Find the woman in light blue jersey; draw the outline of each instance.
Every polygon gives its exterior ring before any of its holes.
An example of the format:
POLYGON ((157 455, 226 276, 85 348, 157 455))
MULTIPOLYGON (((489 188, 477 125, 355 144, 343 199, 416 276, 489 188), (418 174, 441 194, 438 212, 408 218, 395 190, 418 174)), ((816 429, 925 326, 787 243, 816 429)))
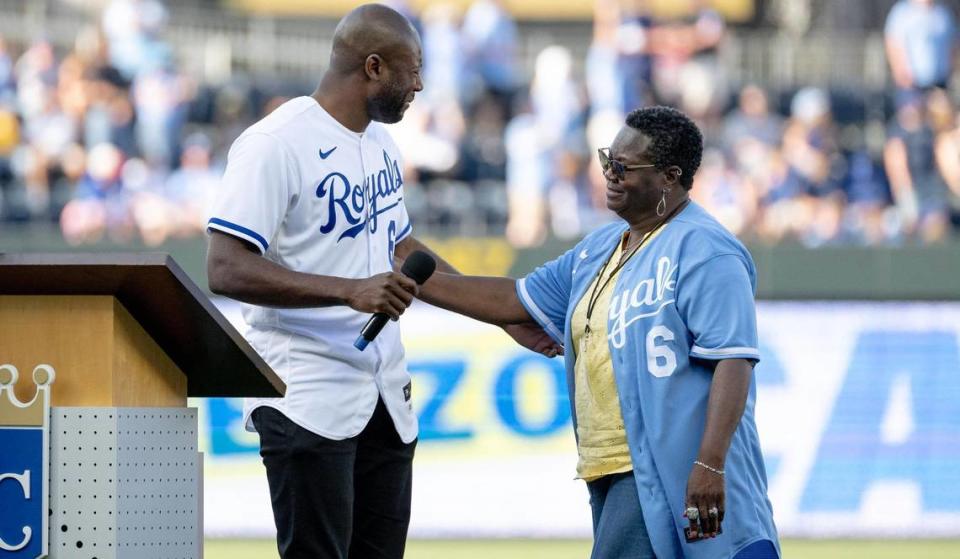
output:
POLYGON ((553 339, 542 343, 542 350, 564 354, 579 455, 577 475, 588 487, 593 516, 594 559, 697 557, 702 558, 779 558, 779 547, 754 417, 755 389, 753 367, 759 358, 754 302, 755 270, 751 256, 741 243, 688 197, 702 153, 702 136, 694 123, 680 111, 660 106, 633 111, 609 148, 600 148, 599 155, 607 183, 607 206, 623 220, 591 232, 576 247, 519 280, 434 274, 419 295, 435 305, 498 325, 536 320, 553 339))

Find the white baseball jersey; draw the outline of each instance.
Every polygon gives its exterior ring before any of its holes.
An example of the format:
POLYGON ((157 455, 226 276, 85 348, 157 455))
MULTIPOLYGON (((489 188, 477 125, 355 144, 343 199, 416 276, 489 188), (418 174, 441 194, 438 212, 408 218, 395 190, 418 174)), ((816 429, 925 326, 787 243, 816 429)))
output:
MULTIPOLYGON (((349 278, 365 278, 391 270, 395 244, 411 233, 411 224, 403 202, 403 183, 398 149, 383 126, 374 121, 361 135, 340 124, 310 96, 290 100, 243 132, 231 147, 223 180, 210 212, 208 230, 230 234, 252 244, 268 259, 293 271, 349 278)), ((306 429, 330 439, 343 439, 360 434, 370 418, 381 395, 404 443, 417 437, 417 422, 410 403, 410 382, 397 323, 390 321, 363 353, 352 345, 370 315, 342 306, 296 309, 279 309, 243 304, 243 317, 250 327, 245 337, 288 386, 284 399, 246 399, 244 409, 245 428, 253 430, 250 414, 258 406, 272 406, 306 429)))

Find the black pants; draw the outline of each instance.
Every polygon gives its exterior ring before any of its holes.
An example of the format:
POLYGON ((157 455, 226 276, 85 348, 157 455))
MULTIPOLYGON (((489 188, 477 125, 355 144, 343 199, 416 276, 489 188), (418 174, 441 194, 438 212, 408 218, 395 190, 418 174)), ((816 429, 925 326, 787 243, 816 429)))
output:
POLYGON ((359 435, 345 440, 330 440, 304 429, 273 408, 261 407, 253 412, 253 422, 260 436, 262 457, 267 473, 277 533, 278 548, 281 559, 399 559, 403 557, 410 514, 412 479, 412 461, 417 441, 407 444, 402 442, 381 399, 369 423, 359 435))

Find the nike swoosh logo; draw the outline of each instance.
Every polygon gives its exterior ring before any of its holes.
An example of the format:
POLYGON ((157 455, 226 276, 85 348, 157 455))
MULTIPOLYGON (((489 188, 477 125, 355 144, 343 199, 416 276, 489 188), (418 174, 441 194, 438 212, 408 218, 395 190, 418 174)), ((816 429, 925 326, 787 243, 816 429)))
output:
POLYGON ((583 249, 579 255, 580 260, 581 259, 585 259, 588 257, 588 253, 586 249, 583 249))
POLYGON ((320 158, 325 160, 326 159, 337 149, 337 146, 334 146, 334 147, 325 152, 321 149, 319 150, 319 154, 320 158))

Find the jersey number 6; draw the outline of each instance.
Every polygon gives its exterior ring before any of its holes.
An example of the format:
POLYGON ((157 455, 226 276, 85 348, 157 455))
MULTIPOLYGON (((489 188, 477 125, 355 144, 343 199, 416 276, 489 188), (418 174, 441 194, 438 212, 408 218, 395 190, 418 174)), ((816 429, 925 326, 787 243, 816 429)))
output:
POLYGON ((675 337, 674 333, 668 328, 662 325, 659 325, 652 328, 648 333, 646 337, 646 347, 647 365, 649 373, 657 377, 667 377, 674 373, 677 365, 676 354, 666 344, 662 345, 658 345, 658 340, 661 339, 666 342, 674 341, 675 337))

